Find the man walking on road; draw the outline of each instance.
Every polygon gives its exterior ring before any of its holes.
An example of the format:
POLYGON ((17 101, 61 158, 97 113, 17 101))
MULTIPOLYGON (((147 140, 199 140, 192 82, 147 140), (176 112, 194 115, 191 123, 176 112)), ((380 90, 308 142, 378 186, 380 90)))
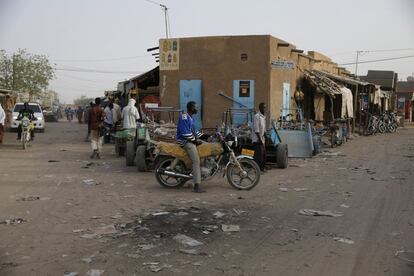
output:
POLYGON ((266 155, 265 142, 266 121, 265 114, 266 107, 265 103, 259 103, 259 112, 256 113, 254 117, 252 133, 252 140, 254 147, 254 159, 259 166, 262 172, 265 172, 266 155))
POLYGON ((101 99, 96 97, 95 101, 95 105, 91 107, 90 112, 89 121, 91 132, 91 145, 93 152, 91 156, 89 157, 99 159, 101 158, 100 154, 101 154, 103 138, 103 127, 104 113, 101 107, 100 108, 101 99))

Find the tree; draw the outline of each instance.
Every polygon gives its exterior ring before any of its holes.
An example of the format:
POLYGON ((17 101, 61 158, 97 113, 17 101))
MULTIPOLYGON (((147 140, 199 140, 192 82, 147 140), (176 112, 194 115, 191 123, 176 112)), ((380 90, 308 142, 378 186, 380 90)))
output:
POLYGON ((45 55, 39 55, 27 53, 25 49, 20 49, 16 52, 9 56, 4 50, 0 50, 0 87, 20 92, 25 92, 29 94, 29 100, 39 96, 46 90, 50 82, 55 76, 55 71, 48 59, 45 55))
POLYGON ((74 100, 74 104, 77 106, 85 106, 90 104, 90 102, 94 102, 94 99, 92 98, 88 98, 87 96, 83 95, 82 94, 79 98, 75 99, 74 100))

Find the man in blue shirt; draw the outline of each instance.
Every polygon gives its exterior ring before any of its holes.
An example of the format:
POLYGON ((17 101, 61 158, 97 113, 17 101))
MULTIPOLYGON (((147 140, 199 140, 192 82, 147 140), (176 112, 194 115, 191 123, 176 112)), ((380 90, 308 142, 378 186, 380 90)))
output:
POLYGON ((198 193, 205 192, 200 187, 201 180, 200 163, 200 159, 198 154, 197 145, 199 145, 203 142, 197 139, 200 138, 201 134, 200 132, 195 130, 194 124, 194 120, 192 116, 197 113, 197 104, 193 101, 187 102, 187 112, 180 115, 178 122, 176 139, 178 143, 185 149, 190 158, 192 162, 192 170, 194 186, 194 190, 193 191, 198 193))

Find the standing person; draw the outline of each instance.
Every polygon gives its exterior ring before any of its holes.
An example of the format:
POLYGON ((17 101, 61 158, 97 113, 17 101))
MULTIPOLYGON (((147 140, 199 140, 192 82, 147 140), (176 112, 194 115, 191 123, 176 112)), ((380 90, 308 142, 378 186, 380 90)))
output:
POLYGON ((193 192, 199 193, 206 192, 200 188, 201 178, 200 164, 200 160, 197 148, 202 142, 198 139, 201 135, 201 133, 195 130, 194 123, 193 115, 197 114, 197 104, 193 101, 187 102, 187 112, 180 115, 177 126, 177 132, 176 139, 178 143, 185 149, 192 162, 192 170, 194 186, 193 192))
MULTIPOLYGON (((134 100, 136 99, 130 99, 127 106, 123 109, 121 117, 122 117, 123 121, 123 128, 125 129, 136 130, 137 126, 137 122, 140 118, 140 116, 138 110, 135 106, 136 101, 134 100)), ((134 134, 135 136, 135 131, 134 134)))
POLYGON ((73 111, 71 107, 68 107, 66 113, 67 119, 70 123, 72 121, 73 117, 73 111))
POLYGON ((82 106, 78 106, 77 113, 77 117, 79 125, 80 124, 82 123, 83 111, 83 110, 82 106))
POLYGON ((114 126, 121 121, 121 115, 122 117, 121 111, 120 102, 119 98, 115 98, 113 105, 113 110, 112 108, 113 116, 113 124, 114 126))
POLYGON ((6 115, 4 110, 0 102, 0 144, 4 143, 3 142, 4 128, 6 115))
POLYGON ((105 107, 104 112, 105 113, 104 126, 106 131, 105 132, 105 137, 104 139, 105 143, 109 143, 110 141, 110 136, 113 126, 113 105, 114 104, 110 103, 105 107))
POLYGON ((91 133, 91 145, 93 152, 90 158, 94 158, 99 159, 101 158, 100 154, 102 149, 103 135, 102 131, 103 127, 104 113, 100 106, 101 101, 100 97, 95 99, 95 104, 90 110, 90 114, 89 118, 91 133))
POLYGON ((91 109, 94 105, 94 103, 92 102, 90 102, 89 107, 88 105, 85 109, 85 113, 84 117, 85 119, 85 123, 89 124, 88 125, 88 128, 87 135, 85 139, 85 142, 88 142, 90 137, 91 130, 90 126, 91 126, 89 118, 90 118, 90 113, 91 109))
POLYGON ((266 121, 265 114, 266 107, 265 103, 259 103, 259 112, 256 113, 254 117, 252 133, 252 140, 254 147, 254 159, 259 166, 262 172, 265 172, 266 155, 265 142, 266 121))

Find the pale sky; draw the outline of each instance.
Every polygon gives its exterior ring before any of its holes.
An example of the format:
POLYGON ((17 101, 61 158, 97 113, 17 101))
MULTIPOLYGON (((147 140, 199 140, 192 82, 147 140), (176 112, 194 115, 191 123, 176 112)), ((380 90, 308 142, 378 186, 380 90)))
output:
MULTIPOLYGON (((0 48, 12 53, 19 48, 25 48, 28 52, 47 55, 51 61, 58 69, 56 79, 51 82, 50 88, 58 92, 62 100, 68 103, 82 95, 94 97, 103 95, 103 91, 115 89, 118 82, 129 78, 151 69, 157 65, 154 59, 145 49, 158 45, 158 39, 165 37, 164 15, 160 7, 148 0, 0 0, 0 48), (66 71, 78 68, 112 72, 106 73, 66 71)), ((287 41, 306 51, 315 50, 327 55, 340 64, 355 62, 356 50, 372 51, 361 54, 360 61, 373 60, 406 56, 414 56, 414 0, 302 0, 290 1, 268 0, 154 0, 168 6, 172 37, 212 36, 217 35, 246 35, 269 34, 287 41), (394 50, 376 52, 374 50, 394 50)), ((402 80, 414 73, 414 57, 399 60, 362 64, 358 68, 358 74, 366 74, 368 69, 379 70, 395 70, 402 80)), ((347 66, 351 72, 355 72, 355 65, 347 66)))

